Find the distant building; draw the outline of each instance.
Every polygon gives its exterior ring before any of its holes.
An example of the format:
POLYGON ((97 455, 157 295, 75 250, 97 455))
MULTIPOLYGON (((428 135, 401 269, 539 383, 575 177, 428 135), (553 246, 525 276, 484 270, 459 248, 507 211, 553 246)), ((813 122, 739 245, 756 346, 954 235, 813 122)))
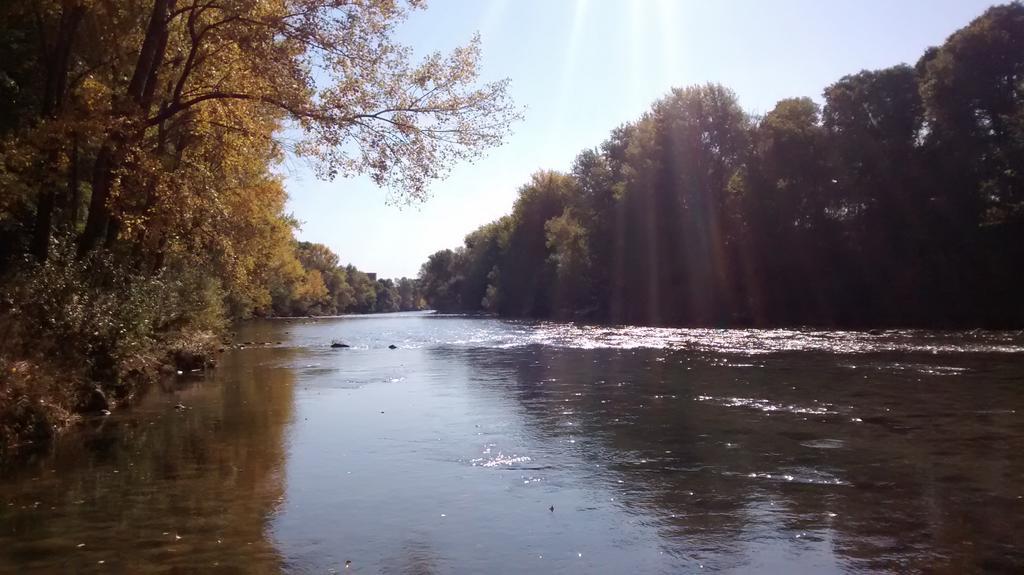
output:
POLYGON ((366 276, 372 281, 377 281, 377 275, 376 273, 366 272, 366 276))

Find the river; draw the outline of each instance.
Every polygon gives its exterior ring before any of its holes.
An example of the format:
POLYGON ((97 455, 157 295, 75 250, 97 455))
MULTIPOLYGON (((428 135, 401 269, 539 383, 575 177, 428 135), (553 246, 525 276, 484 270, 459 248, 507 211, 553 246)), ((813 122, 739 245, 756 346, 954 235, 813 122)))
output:
POLYGON ((256 321, 241 326, 237 341, 256 343, 226 352, 216 370, 173 377, 130 408, 89 420, 51 447, 0 475, 0 573, 704 573, 1024 572, 1024 337, 1012 333, 893 331, 876 334, 803 330, 699 330, 585 326, 418 314, 256 321), (331 340, 345 341, 351 348, 331 349, 331 340))

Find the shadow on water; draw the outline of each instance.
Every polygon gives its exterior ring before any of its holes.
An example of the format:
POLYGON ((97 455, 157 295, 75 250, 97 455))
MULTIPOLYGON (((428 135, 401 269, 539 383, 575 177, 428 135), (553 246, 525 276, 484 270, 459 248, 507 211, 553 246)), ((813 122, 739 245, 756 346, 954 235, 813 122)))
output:
POLYGON ((510 395, 523 407, 531 428, 548 442, 561 442, 572 457, 587 462, 588 481, 618 493, 622 512, 653 516, 668 552, 712 568, 784 572, 795 565, 818 572, 922 570, 932 572, 1017 571, 1024 569, 1024 459, 1024 433, 1019 361, 1012 357, 976 354, 944 359, 939 367, 934 357, 878 354, 850 357, 819 353, 778 353, 754 357, 659 350, 570 350, 537 345, 507 351, 448 349, 435 350, 442 359, 468 362, 478 382, 492 393, 510 395))
POLYGON ((272 367, 288 360, 290 349, 270 348, 228 353, 219 369, 207 377, 181 377, 173 393, 152 392, 130 410, 87 423, 86 429, 69 434, 45 455, 0 480, 0 572, 86 572, 96 569, 135 573, 191 571, 236 572, 244 564, 246 573, 277 573, 283 563, 267 528, 284 494, 284 468, 286 436, 293 409, 292 371, 272 367), (189 409, 174 409, 179 401, 189 409))

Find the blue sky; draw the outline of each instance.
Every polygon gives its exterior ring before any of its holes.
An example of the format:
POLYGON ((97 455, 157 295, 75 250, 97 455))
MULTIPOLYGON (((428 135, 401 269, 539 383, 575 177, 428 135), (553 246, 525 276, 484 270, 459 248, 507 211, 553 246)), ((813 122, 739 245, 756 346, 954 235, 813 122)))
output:
POLYGON ((384 277, 415 276, 428 255, 442 248, 459 246, 467 232, 510 211, 518 188, 538 169, 567 170, 580 150, 601 144, 612 128, 635 119, 672 87, 717 82, 733 89, 748 112, 763 113, 784 97, 811 96, 820 102, 822 89, 845 74, 915 61, 927 47, 938 44, 987 8, 992 2, 968 0, 692 0, 433 0, 426 10, 414 12, 398 30, 398 40, 423 54, 464 44, 478 31, 483 45, 482 80, 511 78, 511 96, 526 112, 504 144, 473 165, 457 165, 448 179, 432 185, 432 197, 423 204, 400 206, 386 204, 386 192, 364 178, 340 178, 332 182, 319 182, 304 163, 289 160, 285 168, 290 211, 302 222, 299 238, 327 244, 346 262, 384 277))

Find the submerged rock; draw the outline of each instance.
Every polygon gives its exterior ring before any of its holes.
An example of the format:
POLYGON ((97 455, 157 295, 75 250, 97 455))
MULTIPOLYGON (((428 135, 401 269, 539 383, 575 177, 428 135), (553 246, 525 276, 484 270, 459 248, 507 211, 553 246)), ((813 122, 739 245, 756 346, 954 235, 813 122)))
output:
POLYGON ((105 393, 98 387, 91 387, 84 395, 81 402, 80 411, 87 413, 101 413, 105 411, 109 411, 110 403, 105 393))
POLYGON ((208 357, 203 353, 187 349, 182 349, 174 352, 172 359, 177 369, 183 371, 189 371, 200 370, 204 368, 208 362, 208 357))

